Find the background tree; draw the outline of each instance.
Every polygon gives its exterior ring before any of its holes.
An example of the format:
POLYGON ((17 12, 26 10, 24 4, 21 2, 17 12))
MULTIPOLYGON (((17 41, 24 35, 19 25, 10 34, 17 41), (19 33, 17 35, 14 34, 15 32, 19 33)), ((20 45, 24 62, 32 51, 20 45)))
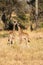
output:
MULTIPOLYGON (((30 21, 28 19, 30 18, 31 21, 32 21, 32 25, 34 21, 37 24, 37 21, 36 20, 37 20, 37 18, 39 19, 38 17, 39 17, 39 14, 43 12, 43 6, 42 5, 40 5, 40 3, 43 3, 43 0, 42 0, 41 1, 39 0, 39 4, 37 6, 36 3, 38 3, 36 0, 5 0, 3 1, 3 0, 1 0, 1 6, 0 6, 0 10, 2 10, 3 13, 3 9, 6 14, 7 17, 9 15, 9 20, 11 18, 11 14, 12 14, 13 10, 16 14, 17 16, 17 20, 20 21, 21 25, 23 21, 24 24, 26 20, 26 23, 27 23, 27 20, 28 20, 28 22, 30 21), (28 19, 26 18, 26 15, 25 15, 26 13, 30 14, 30 17, 28 19), (38 16, 36 15, 36 11, 35 11, 37 9, 38 12, 40 12, 38 13, 38 16), (38 6, 39 5, 39 7, 38 6), (38 9, 40 9, 38 10, 38 9), (42 12, 41 11, 42 10, 42 12)), ((41 15, 42 16, 42 15, 41 15)), ((27 24, 26 24, 27 25, 27 24)), ((37 26, 36 26, 37 27, 37 26)))

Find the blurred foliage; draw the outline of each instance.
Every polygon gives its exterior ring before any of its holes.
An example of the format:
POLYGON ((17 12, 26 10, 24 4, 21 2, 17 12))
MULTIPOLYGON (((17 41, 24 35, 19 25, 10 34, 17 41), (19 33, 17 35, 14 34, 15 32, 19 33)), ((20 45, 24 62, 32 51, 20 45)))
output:
MULTIPOLYGON (((20 22, 22 25, 27 26, 31 20, 33 24, 35 22, 35 4, 33 2, 34 5, 32 6, 33 5, 28 5, 26 1, 24 0, 19 1, 21 0, 1 0, 0 3, 0 12, 1 10, 3 14, 3 10, 6 14, 6 16, 10 15, 11 18, 11 14, 13 10, 16 14, 17 16, 16 20, 17 18, 18 22, 20 22), (27 13, 31 15, 30 16, 26 16, 27 13)), ((43 0, 39 0, 39 14, 38 19, 39 21, 42 17, 43 20, 43 0)), ((8 24, 10 19, 10 17, 7 21, 8 24)), ((14 20, 10 21, 13 22, 13 21, 14 20)), ((14 18, 15 20, 15 17, 14 18)))
POLYGON ((41 23, 40 28, 43 28, 43 23, 41 23))

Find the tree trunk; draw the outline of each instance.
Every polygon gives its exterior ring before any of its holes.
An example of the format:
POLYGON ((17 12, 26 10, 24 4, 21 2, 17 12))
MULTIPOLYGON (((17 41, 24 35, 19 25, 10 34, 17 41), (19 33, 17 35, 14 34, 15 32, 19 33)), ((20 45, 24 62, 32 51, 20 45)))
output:
POLYGON ((35 3, 36 10, 35 11, 36 17, 35 15, 36 23, 36 30, 38 26, 38 0, 36 0, 35 3))

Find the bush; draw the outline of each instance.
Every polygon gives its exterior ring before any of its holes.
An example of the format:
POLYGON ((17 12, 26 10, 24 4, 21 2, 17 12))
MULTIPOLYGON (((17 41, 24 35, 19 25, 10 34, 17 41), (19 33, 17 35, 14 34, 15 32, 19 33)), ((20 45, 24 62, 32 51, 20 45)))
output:
POLYGON ((39 26, 42 28, 43 28, 43 23, 39 26))

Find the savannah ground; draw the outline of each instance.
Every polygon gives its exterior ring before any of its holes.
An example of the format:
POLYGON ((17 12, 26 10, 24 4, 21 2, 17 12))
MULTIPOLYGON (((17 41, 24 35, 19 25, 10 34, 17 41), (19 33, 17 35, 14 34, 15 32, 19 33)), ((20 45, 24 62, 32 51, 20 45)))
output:
MULTIPOLYGON (((12 44, 7 44, 8 42, 8 36, 7 38, 8 31, 1 31, 0 34, 0 65, 43 65, 43 30, 38 30, 40 31, 32 31, 34 32, 28 31, 24 31, 28 33, 30 42, 26 45, 26 44, 23 40, 23 43, 21 44, 18 43, 18 40, 16 40, 16 42, 15 43, 11 45, 12 44), (6 33, 6 37, 5 35, 6 33)), ((15 38, 17 39, 17 37, 15 38)))

